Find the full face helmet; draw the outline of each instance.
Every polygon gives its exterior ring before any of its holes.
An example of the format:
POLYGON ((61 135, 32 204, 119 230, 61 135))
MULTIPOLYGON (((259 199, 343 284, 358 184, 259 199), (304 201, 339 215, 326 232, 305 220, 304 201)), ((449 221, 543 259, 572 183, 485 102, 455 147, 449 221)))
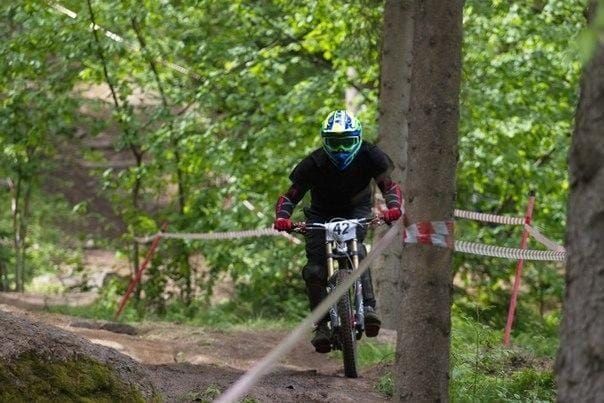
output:
POLYGON ((347 168, 359 152, 362 141, 362 127, 360 121, 347 111, 343 110, 337 110, 330 113, 324 121, 322 125, 321 134, 323 142, 323 147, 330 159, 336 166, 340 170, 347 168))

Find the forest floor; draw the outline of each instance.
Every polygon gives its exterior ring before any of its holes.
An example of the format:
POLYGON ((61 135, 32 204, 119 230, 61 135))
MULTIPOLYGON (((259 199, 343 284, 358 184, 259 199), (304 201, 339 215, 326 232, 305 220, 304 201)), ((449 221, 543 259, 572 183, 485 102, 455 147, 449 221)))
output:
MULTIPOLYGON (((0 309, 24 316, 31 320, 53 325, 83 337, 95 343, 110 347, 137 360, 147 368, 153 383, 168 402, 211 401, 220 391, 224 391, 285 337, 288 331, 281 329, 213 329, 160 322, 148 322, 136 326, 136 336, 104 330, 80 327, 83 320, 35 309, 30 303, 17 308, 13 293, 8 300, 6 293, 0 296, 0 309)), ((260 402, 381 402, 389 400, 375 390, 375 386, 385 370, 383 366, 362 369, 360 378, 354 379, 344 378, 341 360, 334 356, 315 353, 309 342, 310 336, 299 343, 285 358, 249 392, 248 396, 260 402)), ((384 331, 379 338, 382 342, 394 342, 394 332, 384 331)))

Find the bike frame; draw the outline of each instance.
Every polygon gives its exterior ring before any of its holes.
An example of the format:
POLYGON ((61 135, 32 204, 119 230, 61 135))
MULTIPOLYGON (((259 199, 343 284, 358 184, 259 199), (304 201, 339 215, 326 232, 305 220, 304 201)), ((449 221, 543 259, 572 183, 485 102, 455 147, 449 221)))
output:
MULTIPOLYGON (((299 224, 297 228, 301 228, 301 232, 308 230, 321 230, 325 231, 326 239, 325 243, 327 275, 328 281, 327 288, 327 292, 330 293, 336 288, 335 279, 335 275, 338 270, 348 270, 353 271, 358 269, 360 259, 359 244, 356 233, 357 228, 375 222, 376 218, 347 219, 335 218, 327 223, 317 223, 299 224), (345 234, 349 227, 353 227, 355 232, 353 237, 338 236, 345 234), (338 224, 342 224, 345 228, 342 234, 338 234, 338 224), (338 262, 338 266, 336 271, 336 261, 338 262)), ((365 321, 362 287, 362 283, 359 277, 353 284, 351 288, 351 298, 354 309, 353 315, 354 321, 353 325, 356 330, 356 339, 360 339, 364 331, 365 325, 365 321)), ((336 306, 330 307, 329 314, 332 330, 334 330, 341 326, 341 322, 342 318, 339 317, 336 306)))
MULTIPOLYGON (((333 253, 337 246, 335 241, 326 241, 326 247, 328 280, 327 292, 330 293, 336 286, 334 276, 336 272, 334 263, 338 260, 338 270, 347 270, 348 263, 351 263, 350 270, 354 271, 358 268, 359 264, 358 240, 355 238, 350 241, 350 246, 346 245, 345 252, 333 253), (351 259, 351 261, 346 262, 346 259, 351 259)), ((354 326, 356 329, 358 339, 364 330, 364 310, 362 288, 362 284, 359 278, 352 284, 352 293, 351 297, 355 311, 353 312, 355 321, 354 326)), ((336 328, 340 326, 342 318, 340 318, 337 312, 336 305, 330 307, 329 314, 332 325, 336 328)))

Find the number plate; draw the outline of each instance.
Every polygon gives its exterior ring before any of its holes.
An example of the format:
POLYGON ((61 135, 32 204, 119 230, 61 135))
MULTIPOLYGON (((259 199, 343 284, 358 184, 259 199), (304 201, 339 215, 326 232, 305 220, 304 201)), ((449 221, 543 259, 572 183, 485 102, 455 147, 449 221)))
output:
POLYGON ((356 229, 358 224, 354 222, 348 221, 338 221, 340 222, 326 223, 326 241, 347 241, 356 238, 356 229))

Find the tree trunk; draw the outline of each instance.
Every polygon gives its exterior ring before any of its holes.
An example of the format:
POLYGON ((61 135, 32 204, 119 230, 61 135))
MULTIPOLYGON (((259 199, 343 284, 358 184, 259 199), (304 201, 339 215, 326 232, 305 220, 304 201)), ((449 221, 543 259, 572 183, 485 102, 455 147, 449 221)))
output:
POLYGON ((31 267, 27 271, 27 249, 28 227, 29 214, 30 210, 30 205, 32 190, 32 182, 28 183, 22 198, 19 224, 20 228, 19 230, 21 241, 20 246, 21 248, 19 252, 20 256, 19 260, 21 267, 21 287, 20 291, 24 292, 24 283, 33 276, 33 273, 31 267))
MULTIPOLYGON (((383 42, 382 47, 380 83, 378 144, 393 160, 395 168, 392 175, 393 180, 402 185, 406 168, 409 101, 413 30, 413 1, 387 0, 385 4, 384 13, 383 42)), ((374 278, 376 295, 382 319, 382 326, 386 328, 395 329, 398 318, 396 313, 399 302, 398 293, 399 285, 400 263, 402 252, 402 243, 393 243, 384 253, 372 274, 374 278)), ((376 236, 380 239, 387 230, 381 227, 376 236)))
MULTIPOLYGON (((178 213, 181 221, 185 221, 185 211, 187 191, 185 181, 185 175, 183 171, 181 161, 180 140, 176 134, 174 128, 174 121, 175 117, 171 113, 167 95, 160 77, 156 62, 150 54, 147 47, 147 43, 142 31, 142 28, 136 18, 131 18, 131 25, 134 31, 145 58, 150 68, 157 85, 161 100, 164 114, 169 118, 169 134, 170 142, 174 155, 175 174, 177 185, 178 213)), ((176 249, 177 253, 175 260, 178 266, 180 275, 184 278, 184 288, 181 292, 181 297, 187 306, 192 302, 192 294, 193 272, 189 261, 190 253, 185 241, 177 241, 178 245, 176 249)))
MULTIPOLYGON (((138 150, 138 148, 131 144, 131 150, 136 162, 136 176, 131 196, 132 196, 132 203, 134 211, 138 211, 139 205, 140 192, 142 185, 141 171, 143 160, 143 152, 138 150)), ((134 238, 131 245, 132 251, 132 277, 137 277, 140 264, 140 251, 139 244, 134 238)), ((141 287, 137 287, 135 294, 135 298, 138 302, 141 298, 141 287)), ((132 233, 133 239, 137 234, 132 233)))
MULTIPOLYGON (((570 193, 566 241, 568 253, 565 296, 561 332, 561 345, 556 366, 558 385, 558 401, 563 402, 601 402, 604 396, 604 137, 602 126, 604 112, 604 45, 600 42, 592 59, 584 70, 573 138, 569 157, 570 173, 570 193)), ((590 20, 595 17, 596 1, 592 1, 589 12, 590 20)))
POLYGON ((22 181, 21 176, 18 172, 15 179, 17 180, 9 179, 9 184, 11 192, 11 206, 12 220, 13 240, 13 244, 15 260, 15 291, 19 292, 23 292, 23 266, 21 260, 22 255, 21 250, 22 241, 20 232, 22 227, 20 223, 21 200, 22 186, 22 181))
POLYGON ((7 267, 4 261, 0 260, 0 291, 4 292, 9 290, 8 286, 7 267))
MULTIPOLYGON (((457 157, 461 63, 462 19, 463 1, 415 0, 414 29, 408 141, 407 172, 404 188, 406 196, 406 211, 409 222, 452 220, 455 201, 455 176, 457 157)), ((452 272, 452 250, 426 245, 408 245, 403 248, 400 288, 401 297, 396 360, 395 401, 448 401, 449 356, 451 320, 452 272)))

